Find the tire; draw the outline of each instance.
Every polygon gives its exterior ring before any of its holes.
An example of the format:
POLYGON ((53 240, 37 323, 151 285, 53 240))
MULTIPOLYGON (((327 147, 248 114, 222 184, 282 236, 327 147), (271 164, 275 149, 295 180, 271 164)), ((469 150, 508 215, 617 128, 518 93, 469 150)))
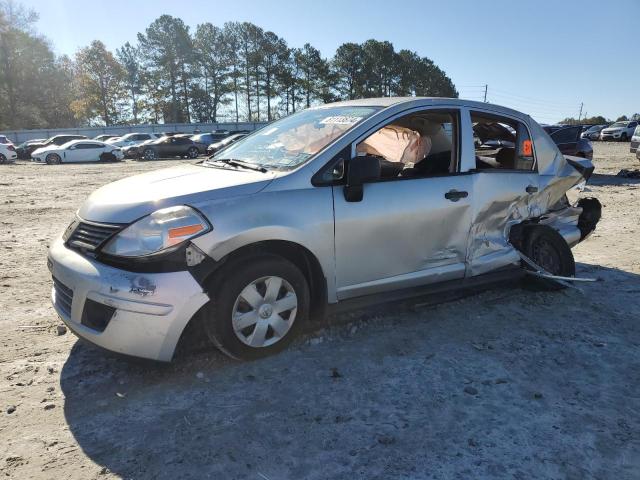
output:
POLYGON ((623 142, 624 142, 628 141, 628 137, 626 133, 626 132, 622 134, 621 137, 620 141, 623 142))
POLYGON ((193 159, 197 158, 199 154, 199 152, 197 148, 196 147, 192 147, 188 149, 187 154, 188 158, 193 159))
POLYGON ((310 295, 307 280, 300 270, 292 263, 278 256, 256 256, 229 264, 216 274, 215 278, 207 288, 211 300, 204 309, 204 326, 210 340, 224 353, 233 358, 241 360, 251 360, 261 358, 281 351, 289 345, 308 319, 310 307, 310 295), (233 321, 234 317, 238 319, 242 318, 245 322, 233 321), (270 302, 267 297, 277 298, 270 302))
MULTIPOLYGON (((564 239, 557 231, 550 227, 545 225, 536 225, 527 229, 527 231, 523 246, 523 253, 535 263, 553 275, 569 277, 575 276, 575 263, 572 251, 564 239)), ((557 290, 566 288, 555 281, 531 276, 525 277, 525 284, 536 289, 549 290, 557 290)))
POLYGON ((107 152, 103 152, 100 156, 100 162, 113 162, 117 161, 117 159, 113 153, 107 152))
POLYGON ((61 158, 59 155, 55 154, 48 154, 45 159, 46 163, 50 165, 54 165, 61 164, 61 158))
POLYGON ((7 159, 5 155, 1 154, 0 155, 0 164, 3 164, 7 163, 7 159))
POLYGON ((142 154, 141 158, 145 160, 155 160, 156 156, 155 151, 152 149, 145 149, 142 154))

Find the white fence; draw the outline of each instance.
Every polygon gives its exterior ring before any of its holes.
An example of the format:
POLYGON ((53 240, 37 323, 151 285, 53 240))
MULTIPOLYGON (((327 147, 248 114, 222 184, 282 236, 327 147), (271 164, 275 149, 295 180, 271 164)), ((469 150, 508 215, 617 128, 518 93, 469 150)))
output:
POLYGON ((7 136, 13 143, 17 145, 29 139, 43 138, 48 138, 60 134, 69 134, 84 135, 90 138, 103 134, 123 135, 130 132, 153 133, 167 132, 200 133, 209 132, 219 129, 232 131, 243 130, 247 130, 252 131, 260 128, 266 124, 266 122, 244 122, 234 123, 186 123, 164 124, 152 124, 125 126, 95 127, 68 128, 58 129, 45 129, 1 131, 0 134, 7 136))

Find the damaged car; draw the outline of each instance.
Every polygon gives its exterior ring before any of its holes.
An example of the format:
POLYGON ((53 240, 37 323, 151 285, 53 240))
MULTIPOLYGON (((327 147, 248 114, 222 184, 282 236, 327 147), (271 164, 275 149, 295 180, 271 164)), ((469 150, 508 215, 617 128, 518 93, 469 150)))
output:
POLYGON ((194 321, 203 328, 212 344, 233 358, 254 359, 283 350, 310 319, 340 307, 522 279, 556 287, 576 276, 571 248, 589 236, 600 218, 600 203, 592 197, 571 203, 566 194, 587 181, 595 168, 587 158, 564 156, 551 138, 529 115, 499 106, 457 99, 411 97, 370 99, 335 103, 308 109, 277 121, 230 146, 209 159, 127 178, 107 185, 90 195, 65 231, 51 245, 47 261, 53 277, 52 302, 59 316, 76 335, 110 351, 169 362, 187 325, 194 321))

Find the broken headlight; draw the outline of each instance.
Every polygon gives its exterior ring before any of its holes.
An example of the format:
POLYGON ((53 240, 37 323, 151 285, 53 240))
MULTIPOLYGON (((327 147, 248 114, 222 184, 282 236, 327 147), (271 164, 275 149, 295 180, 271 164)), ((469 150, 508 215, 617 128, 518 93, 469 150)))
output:
POLYGON ((209 222, 196 210, 187 206, 177 206, 158 210, 132 224, 113 237, 102 250, 104 254, 122 257, 137 257, 150 255, 163 252, 179 245, 188 240, 212 230, 209 222))

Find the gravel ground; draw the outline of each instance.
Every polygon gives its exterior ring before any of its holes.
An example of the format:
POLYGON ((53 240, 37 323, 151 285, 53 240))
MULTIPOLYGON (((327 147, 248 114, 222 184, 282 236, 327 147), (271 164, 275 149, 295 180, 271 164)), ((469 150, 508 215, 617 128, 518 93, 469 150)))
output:
POLYGON ((603 219, 593 237, 574 249, 579 274, 602 279, 575 289, 545 294, 502 287, 434 306, 421 300, 352 312, 329 319, 326 325, 278 356, 252 363, 232 362, 211 349, 185 352, 170 366, 116 358, 78 342, 70 333, 58 335, 59 321, 49 303, 50 279, 46 266, 47 245, 66 226, 85 196, 100 185, 135 173, 179 163, 175 161, 127 162, 121 164, 42 166, 23 163, 2 167, 0 181, 0 345, 0 474, 10 478, 106 479, 110 478, 339 479, 438 478, 561 479, 636 479, 640 477, 640 246, 637 240, 640 227, 640 180, 614 177, 621 168, 640 168, 626 144, 594 144, 597 172, 588 189, 604 203, 603 219))

